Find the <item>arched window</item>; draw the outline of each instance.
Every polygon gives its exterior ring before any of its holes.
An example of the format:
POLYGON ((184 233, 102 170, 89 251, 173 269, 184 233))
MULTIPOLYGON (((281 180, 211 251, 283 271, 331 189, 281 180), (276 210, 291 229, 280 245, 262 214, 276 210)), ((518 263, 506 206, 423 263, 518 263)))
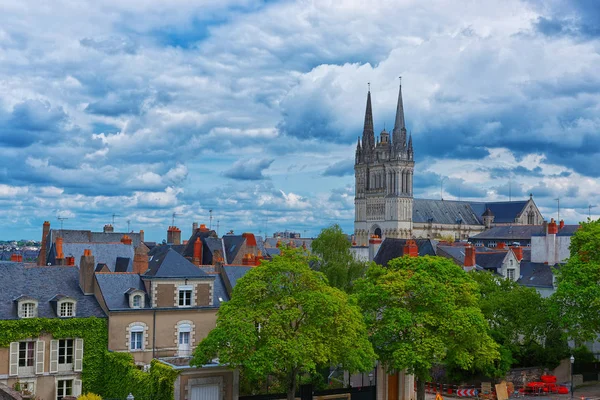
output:
POLYGON ((191 321, 180 321, 177 325, 177 340, 178 346, 177 357, 187 357, 191 356, 191 352, 193 337, 193 326, 191 321))
POLYGON ((65 301, 58 302, 57 306, 58 308, 58 313, 59 317, 63 318, 74 317, 76 316, 75 309, 75 301, 69 300, 63 300, 65 301))
POLYGON ((128 330, 128 347, 130 351, 140 351, 145 349, 146 343, 146 335, 147 327, 145 323, 139 322, 134 322, 129 325, 128 330))

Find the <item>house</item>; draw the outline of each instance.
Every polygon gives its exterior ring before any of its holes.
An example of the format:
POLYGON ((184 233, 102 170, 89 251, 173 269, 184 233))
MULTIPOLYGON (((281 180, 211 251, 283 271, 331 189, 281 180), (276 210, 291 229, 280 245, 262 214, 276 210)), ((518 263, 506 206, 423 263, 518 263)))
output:
MULTIPOLYGON (((79 287, 79 269, 75 266, 52 266, 48 267, 28 266, 22 263, 0 262, 0 280, 3 284, 0 293, 0 320, 23 320, 33 318, 43 318, 57 320, 83 319, 91 317, 106 318, 106 315, 93 296, 86 296, 79 287)), ((49 332, 37 337, 32 337, 12 342, 6 347, 0 347, 0 382, 12 388, 18 380, 20 387, 42 399, 60 399, 65 396, 78 396, 81 392, 81 373, 83 369, 83 355, 86 344, 82 337, 56 338, 49 332)))
POLYGON ((523 257, 522 248, 519 246, 506 247, 502 245, 498 248, 494 249, 482 247, 475 247, 470 244, 459 243, 455 245, 448 243, 439 243, 437 247, 437 255, 443 257, 453 260, 456 264, 462 266, 467 272, 474 269, 481 270, 486 270, 513 281, 518 281, 521 274, 521 261, 523 257))

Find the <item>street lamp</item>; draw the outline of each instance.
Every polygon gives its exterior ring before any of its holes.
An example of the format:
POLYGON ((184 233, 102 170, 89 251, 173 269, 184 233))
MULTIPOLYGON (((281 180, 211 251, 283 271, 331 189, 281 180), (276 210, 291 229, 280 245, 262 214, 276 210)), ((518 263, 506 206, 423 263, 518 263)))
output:
POLYGON ((571 400, 573 399, 573 393, 574 389, 573 382, 573 368, 575 359, 573 355, 571 355, 570 360, 571 369, 570 367, 571 377, 571 400))

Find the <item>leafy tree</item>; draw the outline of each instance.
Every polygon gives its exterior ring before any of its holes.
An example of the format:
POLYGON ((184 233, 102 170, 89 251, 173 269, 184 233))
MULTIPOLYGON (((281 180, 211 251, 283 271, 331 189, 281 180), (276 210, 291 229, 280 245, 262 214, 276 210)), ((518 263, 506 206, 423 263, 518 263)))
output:
POLYGON ((299 249, 284 248, 281 255, 254 268, 238 281, 230 301, 222 304, 218 314, 217 325, 195 350, 192 364, 201 365, 215 357, 231 368, 240 368, 247 377, 257 379, 270 375, 285 384, 288 399, 294 399, 298 375, 316 372, 317 366, 327 364, 342 364, 348 371, 365 371, 371 369, 375 355, 367 337, 365 324, 359 308, 350 302, 345 293, 328 285, 324 275, 310 269, 307 256, 299 249))
POLYGON ((600 220, 581 223, 581 228, 571 237, 570 256, 567 262, 555 270, 557 285, 557 289, 553 296, 560 318, 560 322, 570 337, 579 343, 595 339, 600 332, 600 314, 598 310, 600 306, 600 220))
POLYGON ((508 369, 516 365, 521 367, 537 365, 542 365, 554 369, 566 354, 568 348, 567 343, 560 330, 557 319, 552 312, 549 300, 543 298, 532 288, 528 288, 488 272, 474 271, 469 274, 478 284, 481 298, 479 305, 490 326, 490 333, 493 339, 501 346, 500 351, 501 357, 492 368, 482 372, 492 376, 503 376, 508 369))
POLYGON ((315 269, 324 273, 327 277, 331 286, 338 288, 347 292, 351 291, 354 281, 359 278, 363 277, 368 265, 367 263, 356 259, 350 250, 351 244, 339 225, 335 224, 327 228, 324 228, 318 236, 311 244, 311 249, 313 253, 317 258, 312 264, 315 269))
POLYGON ((476 282, 458 266, 448 259, 437 257, 410 257, 406 256, 389 261, 388 267, 372 266, 367 271, 366 278, 357 281, 355 295, 364 313, 372 343, 379 360, 391 371, 407 370, 417 377, 417 400, 424 400, 425 382, 429 377, 433 365, 442 363, 465 369, 477 368, 482 369, 499 358, 498 346, 489 335, 489 327, 478 305, 480 298, 476 282))

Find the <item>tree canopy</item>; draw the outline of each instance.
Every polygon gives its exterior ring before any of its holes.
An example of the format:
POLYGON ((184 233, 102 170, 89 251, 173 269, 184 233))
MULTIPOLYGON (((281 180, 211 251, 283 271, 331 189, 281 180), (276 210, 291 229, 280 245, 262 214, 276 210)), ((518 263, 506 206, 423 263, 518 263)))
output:
POLYGON ((351 244, 339 225, 335 224, 322 230, 318 237, 314 239, 311 245, 312 252, 317 258, 313 264, 314 268, 324 273, 327 277, 330 285, 350 293, 354 281, 363 276, 367 267, 367 263, 356 259, 350 250, 351 244))
POLYGON ((307 256, 299 249, 284 248, 281 255, 252 269, 238 281, 233 291, 231 300, 221 305, 218 315, 217 325, 197 347, 192 360, 192 365, 201 365, 216 357, 222 363, 234 368, 241 368, 246 376, 257 378, 272 376, 285 385, 289 399, 294 399, 298 374, 314 373, 319 365, 341 365, 349 371, 364 371, 372 369, 375 356, 367 337, 366 327, 359 308, 353 304, 345 293, 329 286, 323 274, 310 269, 307 256))
POLYGON ((586 341, 595 339, 600 332, 600 279, 600 220, 596 221, 581 222, 581 228, 571 237, 570 256, 566 263, 555 269, 557 289, 553 296, 559 313, 562 326, 571 338, 580 344, 586 341))
POLYGON ((437 257, 410 257, 406 256, 390 261, 387 268, 372 265, 368 270, 365 278, 356 282, 356 297, 363 311, 372 343, 379 360, 390 370, 398 371, 406 369, 418 378, 418 399, 424 399, 424 381, 428 379, 433 364, 443 363, 465 369, 484 368, 499 358, 498 346, 490 336, 488 324, 478 305, 480 298, 477 283, 458 266, 448 259, 437 257))

